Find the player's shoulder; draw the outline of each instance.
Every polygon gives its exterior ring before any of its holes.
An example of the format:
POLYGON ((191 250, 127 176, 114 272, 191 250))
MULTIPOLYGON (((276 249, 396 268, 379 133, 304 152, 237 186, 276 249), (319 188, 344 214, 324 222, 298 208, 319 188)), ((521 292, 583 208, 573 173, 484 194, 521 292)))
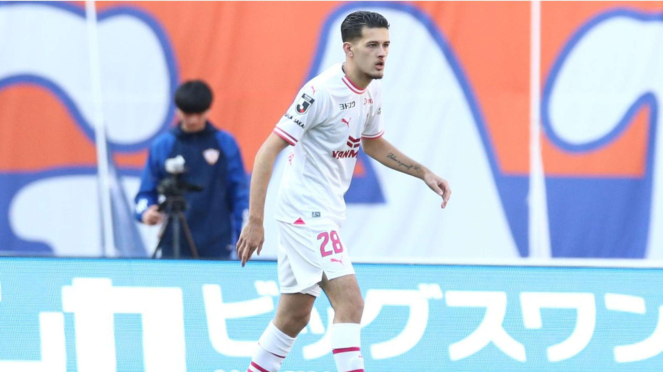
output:
POLYGON ((330 67, 308 81, 302 88, 305 92, 316 95, 319 94, 325 96, 332 96, 342 80, 341 79, 343 75, 342 73, 341 64, 335 64, 330 67))

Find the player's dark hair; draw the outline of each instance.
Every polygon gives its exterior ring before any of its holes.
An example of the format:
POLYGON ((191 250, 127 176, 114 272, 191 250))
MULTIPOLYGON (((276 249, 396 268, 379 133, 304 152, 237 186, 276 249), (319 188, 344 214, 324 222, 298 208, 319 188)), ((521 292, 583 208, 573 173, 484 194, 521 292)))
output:
POLYGON ((202 113, 210 108, 213 98, 212 92, 209 86, 204 82, 200 80, 192 80, 184 83, 178 88, 175 94, 175 104, 181 111, 188 114, 197 113, 202 113))
POLYGON ((384 28, 389 29, 389 24, 385 17, 378 13, 367 11, 357 11, 348 15, 341 24, 342 42, 349 42, 361 37, 363 27, 374 28, 384 28))

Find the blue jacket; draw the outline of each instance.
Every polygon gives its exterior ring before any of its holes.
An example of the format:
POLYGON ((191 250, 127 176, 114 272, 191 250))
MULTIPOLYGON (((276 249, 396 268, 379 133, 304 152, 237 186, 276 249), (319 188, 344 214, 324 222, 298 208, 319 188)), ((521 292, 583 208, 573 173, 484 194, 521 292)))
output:
MULTIPOLYGON (((199 192, 189 192, 184 195, 189 207, 184 212, 200 257, 229 258, 241 230, 244 212, 248 207, 248 183, 241 156, 237 143, 229 133, 215 128, 208 122, 203 131, 192 133, 185 132, 178 126, 156 138, 151 146, 146 166, 143 173, 140 189, 135 199, 136 206, 135 217, 140 222, 147 207, 158 203, 157 187, 163 179, 170 176, 165 169, 165 160, 181 154, 185 160, 186 173, 181 176, 187 183, 203 186, 203 190, 199 192)), ((166 231, 162 245, 162 257, 173 257, 172 222, 166 231)), ((183 229, 180 233, 180 243, 181 257, 192 257, 183 229)))

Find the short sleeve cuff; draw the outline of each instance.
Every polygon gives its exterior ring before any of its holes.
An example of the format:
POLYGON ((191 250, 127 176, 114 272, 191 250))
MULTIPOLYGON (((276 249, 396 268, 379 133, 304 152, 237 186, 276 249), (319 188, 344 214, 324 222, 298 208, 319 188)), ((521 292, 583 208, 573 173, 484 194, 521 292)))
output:
POLYGON ((376 134, 370 135, 362 134, 362 138, 371 139, 376 139, 382 137, 384 133, 384 130, 382 130, 376 134))
POLYGON ((279 127, 276 127, 273 131, 274 133, 283 139, 290 144, 290 145, 295 146, 298 141, 292 136, 279 127))

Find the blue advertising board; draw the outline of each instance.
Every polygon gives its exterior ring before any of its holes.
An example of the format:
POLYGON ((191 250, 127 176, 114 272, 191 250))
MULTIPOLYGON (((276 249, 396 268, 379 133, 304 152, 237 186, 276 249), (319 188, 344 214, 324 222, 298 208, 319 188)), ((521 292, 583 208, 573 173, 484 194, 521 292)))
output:
MULTIPOLYGON (((362 334, 362 351, 367 371, 384 372, 439 371, 662 371, 663 363, 663 269, 441 265, 356 264, 356 270, 365 300, 362 334)), ((273 315, 279 297, 275 262, 251 262, 243 269, 238 262, 199 261, 2 258, 0 262, 0 372, 42 372, 189 371, 221 372, 246 371, 257 340, 273 315)), ((323 295, 317 301, 309 324, 299 337, 280 371, 336 372, 330 348, 330 324, 334 312, 323 295)))

